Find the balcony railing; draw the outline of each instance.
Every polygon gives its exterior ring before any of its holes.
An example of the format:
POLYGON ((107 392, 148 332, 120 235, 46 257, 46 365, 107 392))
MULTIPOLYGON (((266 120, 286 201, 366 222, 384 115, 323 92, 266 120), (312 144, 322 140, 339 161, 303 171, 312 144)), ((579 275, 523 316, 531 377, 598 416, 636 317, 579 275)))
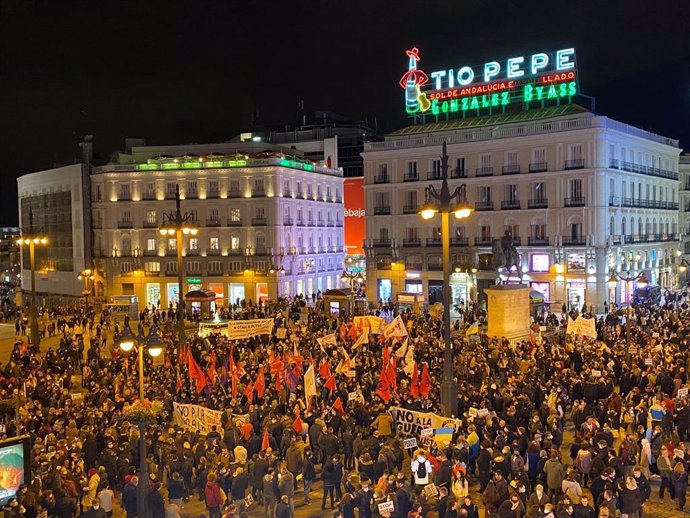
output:
POLYGON ((407 262, 405 266, 406 270, 420 270, 423 268, 423 264, 421 263, 411 263, 407 262))
POLYGON ((144 256, 147 257, 153 257, 158 255, 158 253, 157 249, 148 249, 144 250, 144 256))
POLYGON ((282 196, 285 197, 292 197, 292 191, 289 189, 283 189, 282 196))
POLYGON ((220 256, 221 254, 221 250, 217 248, 213 248, 215 249, 206 249, 208 250, 206 252, 207 256, 220 256))
POLYGON ((373 247, 390 247, 391 245, 391 239, 389 238, 380 238, 378 239, 373 239, 372 238, 371 243, 373 247))
POLYGON ((375 206, 374 209, 374 214, 377 215, 388 215, 392 212, 390 206, 375 206))
POLYGON ((468 176, 468 170, 466 169, 458 168, 454 168, 451 173, 450 177, 453 179, 463 178, 467 178, 468 176))
POLYGON ((512 164, 514 165, 504 165, 502 168, 502 174, 505 175, 519 174, 520 172, 520 165, 516 164, 512 164))
POLYGON ((343 222, 341 221, 336 221, 335 224, 336 228, 337 226, 338 228, 343 226, 343 222))
POLYGON ((504 210, 511 210, 520 209, 520 201, 518 200, 505 200, 501 201, 501 209, 504 210))
POLYGON ((443 267, 442 263, 434 262, 430 262, 432 263, 428 263, 427 268, 428 271, 442 271, 443 267))
POLYGON ((488 176, 492 176, 493 174, 493 169, 492 165, 487 167, 480 167, 476 168, 476 176, 479 177, 488 176))
POLYGON ((475 202, 475 210, 478 211, 488 211, 493 210, 493 202, 491 201, 477 201, 479 202, 475 202))
POLYGON ((564 246, 571 245, 584 245, 586 244, 586 240, 584 236, 565 236, 563 237, 562 238, 562 243, 564 246))
POLYGON ((451 238, 451 245, 456 246, 468 246, 469 244, 469 239, 466 237, 455 237, 451 238))
POLYGON ((211 218, 206 220, 206 226, 209 227, 219 227, 221 226, 221 222, 220 219, 216 218, 211 218))
POLYGON ((418 181, 419 179, 419 175, 415 173, 416 174, 411 174, 407 173, 409 174, 405 174, 403 180, 405 182, 409 182, 418 181))
POLYGON ((302 219, 298 218, 296 224, 298 226, 305 226, 305 221, 302 219))
POLYGON ((416 247, 420 246, 421 242, 420 238, 404 238, 403 241, 403 246, 406 247, 416 247))
POLYGON ((185 251, 185 256, 198 256, 199 254, 199 249, 189 249, 185 251))
POLYGON ((264 217, 256 217, 252 218, 252 225, 255 226, 266 226, 267 224, 267 219, 264 217))
POLYGON ((185 199, 191 200, 192 199, 198 199, 198 192, 196 191, 192 192, 189 192, 185 193, 185 199))
POLYGON ((635 164, 631 162, 621 161, 620 164, 620 169, 628 172, 632 172, 645 175, 669 179, 678 180, 678 173, 673 171, 666 170, 645 165, 635 164))
POLYGON ((572 159, 570 160, 566 160, 564 163, 564 170, 580 169, 584 168, 585 164, 584 159, 572 159))
POLYGON ((548 208, 548 200, 544 198, 538 198, 536 199, 532 199, 528 200, 528 208, 531 209, 537 209, 548 208))
POLYGON ((389 183, 390 179, 390 177, 386 174, 384 175, 376 175, 374 178, 374 184, 380 184, 389 183))
POLYGON ((251 193, 252 197, 265 197, 266 195, 266 191, 263 189, 252 189, 251 193))
POLYGON ((673 210, 678 210, 679 206, 678 202, 663 201, 655 200, 649 200, 634 198, 621 198, 621 207, 647 208, 650 209, 673 210))
POLYGON ((206 193, 206 198, 209 199, 217 199, 220 197, 219 190, 208 190, 206 193))
POLYGON ((548 246, 549 244, 549 238, 547 237, 528 236, 528 246, 548 246))
POLYGON ((493 242, 493 238, 491 237, 475 237, 474 242, 475 246, 491 246, 493 242))
POLYGON ((242 221, 241 219, 237 220, 233 219, 228 219, 227 224, 230 227, 238 227, 242 226, 242 221))
POLYGON ((229 190, 228 193, 228 197, 231 198, 241 198, 242 196, 241 191, 237 190, 229 190))
POLYGON ((404 205, 403 209, 403 213, 406 214, 413 214, 418 212, 419 207, 415 204, 416 205, 404 205))
POLYGON ((442 174, 440 170, 438 171, 431 171, 427 173, 427 180, 438 180, 442 179, 442 174))
POLYGON ((426 241, 426 246, 440 246, 442 245, 442 241, 441 237, 437 237, 433 238, 427 238, 426 241))
POLYGON ((142 223, 142 227, 145 228, 156 228, 159 226, 158 225, 157 221, 152 221, 144 220, 142 223))
POLYGON ((130 201, 132 200, 132 196, 131 193, 119 193, 118 196, 118 201, 130 201))
POLYGON ((133 222, 129 220, 119 220, 117 223, 117 228, 122 229, 129 229, 133 228, 133 222))
POLYGON ((581 207, 585 206, 585 198, 583 197, 566 197, 568 198, 564 198, 564 206, 567 207, 581 207))
POLYGON ((531 173, 544 172, 548 171, 548 163, 546 162, 536 162, 534 163, 530 163, 529 166, 529 172, 531 173))
POLYGON ((286 226, 292 226, 294 225, 294 221, 293 219, 288 217, 284 217, 283 220, 283 225, 286 226))
POLYGON ((154 193, 143 193, 142 196, 142 200, 145 201, 151 201, 156 200, 156 194, 154 193))
POLYGON ((618 169, 619 167, 619 161, 616 159, 610 159, 609 162, 609 168, 618 169))

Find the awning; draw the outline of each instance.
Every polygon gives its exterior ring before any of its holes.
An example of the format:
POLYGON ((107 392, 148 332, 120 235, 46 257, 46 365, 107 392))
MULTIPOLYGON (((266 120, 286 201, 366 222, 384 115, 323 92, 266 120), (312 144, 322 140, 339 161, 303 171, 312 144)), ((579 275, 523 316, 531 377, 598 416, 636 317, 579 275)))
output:
POLYGON ((202 302, 211 301, 215 300, 216 296, 215 292, 208 290, 193 290, 184 295, 185 301, 196 302, 202 302))

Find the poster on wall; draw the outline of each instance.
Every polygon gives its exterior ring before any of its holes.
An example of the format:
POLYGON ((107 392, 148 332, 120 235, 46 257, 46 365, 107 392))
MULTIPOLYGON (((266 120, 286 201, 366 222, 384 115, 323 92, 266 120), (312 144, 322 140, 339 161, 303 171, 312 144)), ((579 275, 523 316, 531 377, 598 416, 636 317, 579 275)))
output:
POLYGON ((530 266, 532 272, 539 273, 545 273, 549 272, 550 263, 549 258, 549 254, 533 254, 530 256, 531 262, 530 266))
POLYGON ((584 272, 586 264, 585 257, 585 253, 572 253, 567 255, 567 268, 568 272, 584 272))
POLYGON ((366 231, 365 224, 365 206, 364 199, 363 178, 349 178, 344 180, 344 224, 345 250, 347 255, 364 255, 363 242, 365 238, 366 231))

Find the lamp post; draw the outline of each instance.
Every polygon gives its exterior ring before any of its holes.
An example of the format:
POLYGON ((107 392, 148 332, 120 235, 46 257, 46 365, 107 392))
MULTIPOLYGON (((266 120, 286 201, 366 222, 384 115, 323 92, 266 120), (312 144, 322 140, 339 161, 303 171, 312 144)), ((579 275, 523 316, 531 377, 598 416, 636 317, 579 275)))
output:
POLYGON ((89 281, 95 281, 95 271, 88 268, 83 270, 78 274, 77 278, 84 281, 84 287, 83 294, 85 298, 85 303, 86 311, 88 311, 88 297, 91 291, 89 287, 89 281))
POLYGON ((178 305, 177 309, 178 317, 178 332, 180 345, 186 340, 184 321, 183 273, 182 240, 182 234, 187 235, 196 236, 198 232, 198 228, 194 225, 194 214, 189 212, 181 213, 180 202, 179 183, 176 187, 175 197, 176 207, 175 211, 167 213, 163 213, 162 225, 159 229, 161 236, 175 236, 176 243, 177 263, 178 285, 178 305))
POLYGON ((280 295, 280 277, 286 273, 286 271, 283 265, 284 258, 284 254, 281 248, 281 252, 277 260, 271 255, 271 262, 269 270, 269 273, 276 276, 276 302, 280 295))
POLYGON ((442 147, 441 166, 442 180, 440 192, 431 184, 426 190, 427 198, 419 213, 423 219, 428 220, 434 217, 437 212, 441 214, 442 259, 443 271, 443 301, 444 311, 443 315, 444 337, 444 358, 443 377, 441 385, 441 402, 444 415, 449 417, 457 412, 457 385, 453 380, 453 358, 450 331, 451 324, 450 317, 451 292, 450 283, 451 264, 450 259, 450 227, 449 218, 451 211, 458 220, 469 217, 474 210, 466 201, 466 184, 461 184, 451 194, 448 183, 448 159, 446 142, 442 147))
POLYGON ((38 327, 35 276, 35 246, 44 246, 48 244, 48 237, 34 232, 33 221, 33 211, 31 207, 29 210, 29 227, 28 232, 22 232, 21 237, 15 242, 20 246, 29 245, 30 269, 31 287, 32 293, 30 310, 29 311, 31 341, 37 353, 40 349, 40 339, 38 327))
POLYGON ((360 272, 349 272, 346 270, 344 270, 340 278, 343 283, 348 283, 350 288, 349 307, 349 312, 350 316, 354 316, 355 303, 354 298, 356 293, 355 288, 355 284, 363 282, 364 278, 360 272))
MULTIPOLYGON (((145 401, 144 380, 144 348, 154 358, 159 356, 163 351, 163 343, 158 335, 156 326, 151 327, 148 337, 134 335, 129 327, 128 317, 118 340, 118 345, 126 354, 136 347, 138 358, 138 383, 139 401, 143 405, 145 401)), ((137 486, 137 510, 138 518, 148 518, 147 493, 149 486, 149 479, 147 467, 146 422, 138 422, 139 432, 139 482, 137 486)))
POLYGON ((637 281, 637 286, 643 288, 647 286, 648 282, 643 271, 637 274, 633 274, 629 271, 624 275, 614 271, 611 271, 610 276, 607 282, 609 286, 615 288, 619 281, 625 282, 626 296, 626 316, 625 337, 626 345, 629 346, 629 310, 630 302, 627 290, 628 283, 637 281))

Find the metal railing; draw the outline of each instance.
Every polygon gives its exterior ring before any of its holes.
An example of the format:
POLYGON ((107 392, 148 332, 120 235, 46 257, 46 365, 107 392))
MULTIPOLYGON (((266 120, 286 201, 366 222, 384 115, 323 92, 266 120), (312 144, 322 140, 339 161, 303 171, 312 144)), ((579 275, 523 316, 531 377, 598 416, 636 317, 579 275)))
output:
POLYGON ((488 211, 493 210, 493 202, 491 201, 477 201, 479 202, 475 202, 475 210, 478 211, 488 211))
POLYGON ((567 207, 581 207, 585 206, 585 197, 567 197, 565 198, 564 199, 564 206, 567 207))
POLYGON ((548 208, 548 200, 545 198, 539 198, 535 199, 529 199, 528 202, 528 209, 537 209, 548 208))
POLYGON ((529 166, 529 172, 533 173, 540 172, 547 172, 548 170, 548 163, 546 162, 539 162, 535 163, 530 163, 529 166))
POLYGON ((501 209, 504 210, 511 210, 520 209, 520 201, 518 200, 505 200, 501 201, 501 209))
POLYGON ((547 237, 528 236, 528 246, 548 246, 549 244, 549 238, 547 237))
POLYGON ((480 167, 476 168, 476 176, 479 177, 488 176, 492 176, 493 174, 493 168, 494 167, 491 166, 487 167, 480 167))
POLYGON ((564 169, 567 170, 577 169, 581 169, 585 167, 585 163, 584 159, 573 159, 569 160, 564 161, 564 169))
POLYGON ((504 165, 502 168, 502 175, 506 175, 519 174, 520 172, 520 165, 516 164, 512 164, 514 165, 504 165))

